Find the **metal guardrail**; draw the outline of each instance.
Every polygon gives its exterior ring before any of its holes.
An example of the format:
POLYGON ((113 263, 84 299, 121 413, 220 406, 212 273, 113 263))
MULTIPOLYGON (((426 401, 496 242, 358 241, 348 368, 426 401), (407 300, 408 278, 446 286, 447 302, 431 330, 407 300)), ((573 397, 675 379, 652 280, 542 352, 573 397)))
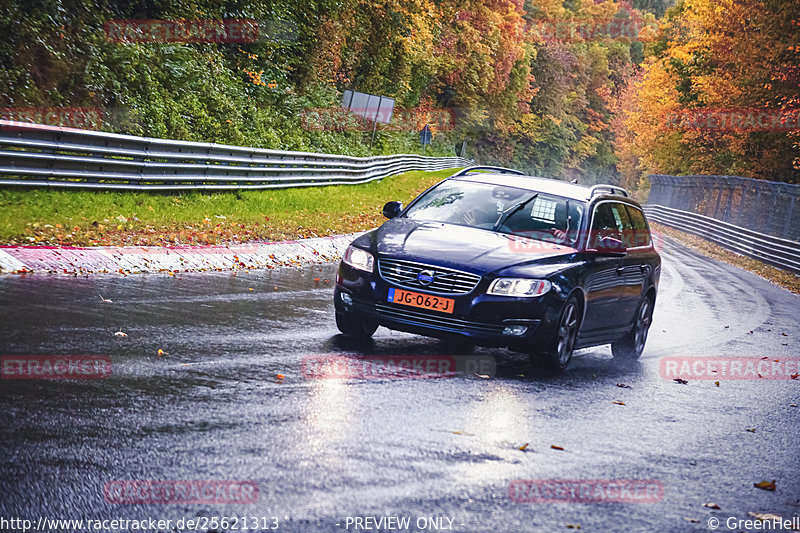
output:
POLYGON ((644 209, 649 219, 667 226, 699 236, 735 252, 761 261, 800 276, 800 243, 758 232, 710 217, 661 205, 647 204, 644 209))
POLYGON ((264 189, 364 183, 407 171, 430 171, 469 166, 474 162, 460 157, 433 157, 410 154, 364 157, 272 150, 216 144, 141 137, 78 129, 57 127, 0 120, 0 185, 129 190, 191 190, 264 189))

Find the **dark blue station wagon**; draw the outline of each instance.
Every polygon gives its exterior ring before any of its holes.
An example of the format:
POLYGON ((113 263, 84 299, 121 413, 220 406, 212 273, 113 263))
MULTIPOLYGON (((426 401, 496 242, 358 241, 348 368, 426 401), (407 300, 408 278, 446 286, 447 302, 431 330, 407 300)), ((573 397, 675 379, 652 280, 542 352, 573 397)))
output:
POLYGON ((644 212, 625 190, 611 185, 581 186, 555 180, 532 177, 517 171, 496 167, 469 167, 435 185, 413 200, 405 209, 398 201, 385 204, 383 212, 389 221, 357 238, 347 249, 340 264, 334 296, 336 323, 343 335, 369 338, 379 326, 433 337, 461 339, 476 345, 506 347, 530 355, 533 362, 559 371, 567 367, 575 349, 610 343, 615 358, 637 359, 644 349, 658 288, 660 263, 644 212))

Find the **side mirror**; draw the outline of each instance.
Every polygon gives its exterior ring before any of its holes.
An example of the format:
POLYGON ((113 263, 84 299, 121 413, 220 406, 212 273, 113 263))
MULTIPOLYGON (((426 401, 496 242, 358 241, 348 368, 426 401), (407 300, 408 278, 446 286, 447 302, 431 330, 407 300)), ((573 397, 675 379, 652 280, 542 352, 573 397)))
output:
POLYGON ((596 248, 597 252, 602 255, 616 257, 620 257, 626 255, 627 249, 624 243, 620 240, 610 236, 604 236, 599 241, 596 248))
POLYGON ((403 206, 402 202, 396 201, 390 201, 384 205, 383 210, 383 214, 387 219, 391 219, 396 217, 402 212, 403 206))

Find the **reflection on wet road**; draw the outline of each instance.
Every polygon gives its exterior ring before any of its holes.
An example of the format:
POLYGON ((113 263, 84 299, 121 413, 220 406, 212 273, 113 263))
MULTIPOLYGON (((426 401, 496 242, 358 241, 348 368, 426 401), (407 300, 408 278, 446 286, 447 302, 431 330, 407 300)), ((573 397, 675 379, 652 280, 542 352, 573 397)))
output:
POLYGON ((800 507, 798 424, 800 380, 691 381, 685 385, 659 377, 658 359, 667 356, 768 356, 775 359, 797 354, 799 298, 745 272, 698 255, 671 242, 663 251, 664 271, 650 339, 642 360, 628 365, 612 361, 607 347, 583 351, 564 375, 547 378, 530 367, 525 357, 504 350, 464 347, 380 328, 370 344, 348 342, 336 333, 331 300, 335 265, 251 272, 80 278, 42 275, 0 278, 0 355, 93 355, 111 358, 112 376, 95 380, 1 380, 0 395, 3 423, 0 432, 0 516, 81 518, 235 516, 277 516, 283 531, 345 531, 347 516, 450 517, 454 531, 557 531, 579 523, 583 531, 705 531, 708 516, 747 518, 747 512, 769 512, 788 517, 800 507), (330 355, 383 356, 490 357, 497 367, 491 380, 468 372, 440 379, 357 378, 348 380, 311 378, 302 371, 305 358, 330 355), (509 496, 509 484, 515 479, 650 479, 663 483, 663 499, 655 503, 515 503, 509 496), (114 480, 248 480, 258 484, 258 502, 246 504, 120 504, 107 501, 102 488, 114 480), (752 487, 757 481, 777 479, 775 492, 752 487), (720 512, 702 507, 707 501, 719 504, 720 512))

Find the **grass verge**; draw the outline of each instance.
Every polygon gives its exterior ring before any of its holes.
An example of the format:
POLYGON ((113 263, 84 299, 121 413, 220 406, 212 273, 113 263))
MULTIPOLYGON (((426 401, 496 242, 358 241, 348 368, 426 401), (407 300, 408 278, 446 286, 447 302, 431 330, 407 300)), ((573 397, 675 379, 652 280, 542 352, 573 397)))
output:
POLYGON ((273 241, 348 233, 373 228, 383 221, 381 210, 385 201, 398 200, 407 203, 422 191, 459 170, 449 169, 435 172, 409 172, 367 184, 253 191, 161 193, 16 188, 0 190, 0 242, 7 245, 66 245, 82 246, 216 244, 264 240, 273 241))
POLYGON ((651 221, 650 224, 653 230, 658 231, 681 242, 686 245, 708 256, 752 272, 767 280, 792 292, 800 295, 800 277, 790 272, 776 268, 757 260, 738 254, 700 237, 660 224, 651 221))

